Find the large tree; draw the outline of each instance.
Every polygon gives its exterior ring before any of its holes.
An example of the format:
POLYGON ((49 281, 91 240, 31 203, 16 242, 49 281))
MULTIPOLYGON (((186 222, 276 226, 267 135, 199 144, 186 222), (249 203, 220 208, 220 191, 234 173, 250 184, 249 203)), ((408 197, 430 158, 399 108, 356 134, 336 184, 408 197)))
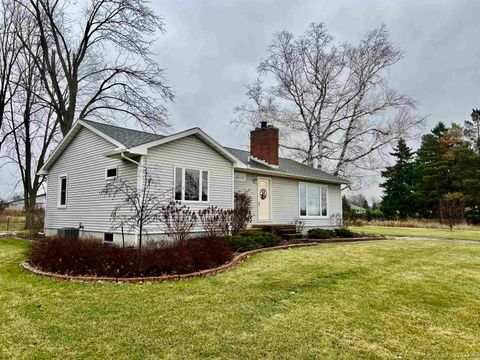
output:
POLYGON ((382 205, 381 209, 384 215, 388 219, 395 219, 397 218, 404 219, 415 216, 415 194, 414 187, 415 175, 414 152, 408 146, 404 139, 400 139, 397 145, 391 154, 395 159, 395 164, 386 168, 381 174, 386 180, 380 185, 384 190, 384 194, 382 200, 382 205))
POLYGON ((366 33, 357 45, 337 43, 323 24, 312 23, 302 35, 296 38, 289 31, 282 31, 275 34, 273 41, 267 49, 267 55, 260 63, 258 70, 261 79, 248 86, 248 102, 235 108, 236 117, 232 122, 239 124, 257 125, 259 120, 267 120, 282 128, 281 146, 305 163, 330 170, 337 175, 351 175, 357 169, 372 169, 379 165, 379 154, 386 145, 402 137, 406 137, 424 120, 414 114, 416 104, 412 98, 396 91, 388 85, 387 71, 403 57, 401 51, 390 42, 385 25, 366 33), (274 84, 268 87, 264 86, 264 79, 274 84))
MULTIPOLYGON (((71 128, 77 118, 90 118, 108 122, 134 119, 143 126, 155 129, 164 129, 168 126, 167 112, 163 102, 173 99, 173 95, 164 78, 164 72, 151 57, 152 53, 151 44, 156 33, 164 31, 164 23, 145 0, 88 0, 79 7, 66 0, 14 0, 27 10, 32 17, 38 30, 38 42, 41 48, 41 53, 31 52, 47 93, 46 99, 57 117, 61 131, 65 135, 71 128)), ((29 43, 24 43, 25 48, 30 49, 29 43)))
POLYGON ((20 176, 20 183, 23 190, 24 205, 26 216, 26 229, 33 229, 35 221, 36 198, 44 182, 45 178, 37 174, 43 166, 59 132, 59 122, 53 110, 45 100, 46 92, 36 65, 36 58, 42 50, 38 45, 38 29, 32 18, 21 8, 17 8, 15 28, 15 36, 21 39, 22 43, 28 45, 20 47, 13 69, 16 75, 15 80, 10 82, 9 87, 16 89, 10 91, 12 97, 9 103, 8 109, 5 113, 5 132, 10 133, 3 152, 3 158, 15 165, 20 176))
POLYGON ((434 218, 439 216, 439 209, 440 199, 447 193, 456 191, 457 189, 454 183, 454 178, 453 165, 455 161, 455 150, 464 146, 465 144, 462 134, 462 129, 454 123, 451 128, 447 128, 444 123, 439 122, 430 133, 423 136, 421 145, 417 152, 416 166, 417 170, 418 181, 416 185, 416 189, 419 193, 417 205, 418 210, 421 216, 427 218, 434 218))

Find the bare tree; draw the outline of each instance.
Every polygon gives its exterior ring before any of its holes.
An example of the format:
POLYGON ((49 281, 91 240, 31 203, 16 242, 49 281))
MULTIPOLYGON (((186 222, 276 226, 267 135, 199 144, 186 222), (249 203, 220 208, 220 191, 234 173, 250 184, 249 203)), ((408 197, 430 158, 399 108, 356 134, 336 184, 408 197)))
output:
POLYGON ((44 182, 44 177, 36 175, 44 164, 49 151, 57 139, 58 131, 58 122, 51 108, 42 98, 46 93, 36 66, 36 57, 42 51, 37 42, 38 32, 31 18, 22 8, 15 8, 15 22, 12 27, 15 35, 24 44, 16 54, 16 58, 11 70, 16 76, 9 81, 7 88, 11 95, 8 108, 4 113, 5 119, 5 133, 9 134, 6 141, 2 158, 16 166, 20 176, 20 182, 23 188, 24 200, 24 206, 26 214, 26 228, 32 231, 37 229, 35 216, 36 212, 36 197, 44 182))
POLYGON ((448 193, 444 195, 440 203, 440 219, 442 223, 448 225, 451 231, 453 230, 453 226, 459 224, 464 221, 464 198, 463 194, 454 192, 455 193, 448 193))
POLYGON ((408 138, 409 131, 422 124, 423 119, 413 113, 416 107, 413 99, 396 91, 389 86, 386 76, 387 70, 401 59, 403 53, 391 43, 385 26, 368 32, 356 46, 348 44, 337 44, 322 24, 312 23, 304 34, 296 39, 289 31, 282 31, 275 35, 272 43, 267 50, 267 56, 260 63, 258 68, 259 76, 274 82, 272 86, 266 88, 260 80, 248 86, 247 95, 249 102, 235 108, 233 124, 258 124, 259 119, 270 121, 283 129, 282 146, 305 163, 330 170, 336 175, 344 175, 347 169, 370 169, 376 166, 378 154, 385 146, 401 137, 408 138))
POLYGON ((18 74, 16 67, 17 58, 22 47, 16 32, 20 14, 19 15, 15 0, 1 0, 0 7, 0 151, 3 144, 8 137, 15 129, 6 128, 4 124, 6 121, 6 114, 9 110, 9 105, 16 92, 16 85, 18 74))
POLYGON ((160 182, 157 178, 151 175, 147 166, 143 166, 142 170, 143 182, 138 188, 136 183, 130 183, 120 177, 108 182, 102 190, 101 194, 106 197, 121 200, 115 206, 111 214, 111 221, 113 229, 117 229, 126 227, 128 232, 134 230, 138 233, 138 246, 141 251, 142 245, 143 235, 148 233, 148 226, 154 224, 158 221, 158 214, 165 205, 171 200, 173 193, 173 189, 162 189, 160 182))
MULTIPOLYGON (((156 33, 164 31, 164 22, 153 10, 145 0, 89 0, 79 9, 67 0, 14 0, 25 8, 35 21, 41 53, 30 52, 36 58, 36 65, 48 95, 46 99, 53 110, 64 135, 69 131, 77 118, 91 118, 109 122, 112 117, 117 121, 124 119, 135 119, 144 127, 155 129, 165 129, 168 125, 165 101, 173 100, 173 95, 164 78, 164 71, 151 58, 151 44, 156 33), (71 19, 81 14, 79 22, 71 19)), ((29 44, 23 43, 29 50, 29 44)))

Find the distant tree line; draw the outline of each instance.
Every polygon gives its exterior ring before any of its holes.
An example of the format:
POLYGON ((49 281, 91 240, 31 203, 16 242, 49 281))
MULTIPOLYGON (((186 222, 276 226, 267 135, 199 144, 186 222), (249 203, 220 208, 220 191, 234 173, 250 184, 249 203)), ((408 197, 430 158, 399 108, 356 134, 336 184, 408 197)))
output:
POLYGON ((385 219, 401 219, 414 218, 439 219, 451 226, 451 221, 461 221, 457 218, 464 216, 468 222, 476 224, 480 223, 480 109, 473 109, 470 120, 461 125, 454 123, 449 127, 440 122, 427 134, 422 137, 421 145, 416 153, 408 147, 405 140, 400 139, 391 154, 395 159, 395 164, 386 168, 381 175, 386 179, 380 186, 385 190, 381 205, 381 210, 385 219))

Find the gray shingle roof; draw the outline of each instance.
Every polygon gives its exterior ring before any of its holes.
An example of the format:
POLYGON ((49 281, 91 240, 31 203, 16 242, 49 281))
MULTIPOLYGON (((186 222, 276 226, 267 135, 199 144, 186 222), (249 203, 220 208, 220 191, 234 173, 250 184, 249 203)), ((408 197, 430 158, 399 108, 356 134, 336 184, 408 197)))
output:
POLYGON ((247 151, 226 147, 224 148, 240 160, 246 164, 249 164, 250 168, 261 170, 273 171, 287 175, 293 175, 312 178, 313 179, 336 183, 343 183, 341 184, 349 183, 349 181, 339 177, 335 176, 323 171, 290 159, 279 157, 279 169, 272 168, 266 165, 253 161, 249 161, 249 152, 247 151))
POLYGON ((122 127, 86 120, 81 120, 88 124, 92 126, 98 130, 124 145, 128 148, 140 145, 148 142, 157 140, 165 137, 164 135, 160 135, 137 130, 130 129, 122 127))
MULTIPOLYGON (((280 174, 306 177, 318 180, 335 183, 350 183, 347 180, 330 174, 326 172, 287 158, 279 158, 279 168, 277 169, 268 166, 254 161, 249 161, 249 151, 225 147, 224 148, 229 152, 252 169, 272 171, 280 174)), ((121 143, 128 148, 140 145, 166 137, 165 135, 160 135, 137 130, 130 129, 113 125, 86 120, 81 120, 121 143)))

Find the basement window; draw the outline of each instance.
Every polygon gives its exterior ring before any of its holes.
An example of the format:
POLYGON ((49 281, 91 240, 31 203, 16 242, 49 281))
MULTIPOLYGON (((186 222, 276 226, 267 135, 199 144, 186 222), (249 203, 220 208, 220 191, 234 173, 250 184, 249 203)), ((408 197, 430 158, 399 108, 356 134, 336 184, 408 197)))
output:
POLYGON ((113 233, 104 233, 104 242, 109 243, 113 243, 114 236, 113 233))

